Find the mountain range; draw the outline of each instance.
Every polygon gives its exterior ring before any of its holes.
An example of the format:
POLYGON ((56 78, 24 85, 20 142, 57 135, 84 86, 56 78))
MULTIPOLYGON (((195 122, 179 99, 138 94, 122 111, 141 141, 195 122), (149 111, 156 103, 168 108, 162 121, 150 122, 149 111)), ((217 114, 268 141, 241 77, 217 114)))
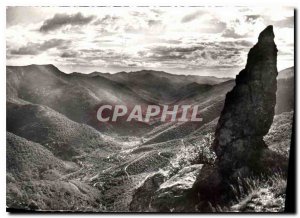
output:
MULTIPOLYGON (((179 176, 178 181, 188 171, 180 171, 190 163, 200 164, 213 162, 214 156, 207 145, 211 142, 216 123, 224 104, 225 97, 235 84, 234 79, 199 76, 170 74, 162 71, 145 70, 133 72, 121 72, 113 74, 96 72, 89 74, 74 73, 66 74, 53 65, 31 65, 27 66, 7 66, 6 73, 7 106, 7 206, 11 208, 48 210, 124 211, 150 210, 148 201, 141 208, 137 208, 136 201, 141 200, 139 196, 142 187, 149 184, 147 178, 153 178, 149 186, 154 186, 157 172, 163 170, 169 172, 168 176, 158 175, 158 179, 167 180, 173 185, 177 182, 169 179, 175 175, 179 176), (96 112, 99 106, 104 104, 124 104, 129 106, 140 105, 199 105, 199 115, 203 118, 203 122, 171 122, 163 123, 157 119, 150 123, 136 122, 120 122, 116 125, 109 123, 102 125, 96 120, 96 112), (195 157, 187 154, 194 149, 202 152, 202 156, 195 157)), ((289 135, 280 135, 276 126, 291 125, 294 106, 294 67, 279 72, 277 80, 276 110, 275 123, 268 139, 274 144, 288 144, 289 135), (280 120, 287 121, 282 124, 280 120)), ((188 173, 197 173, 194 169, 189 169, 188 173)), ((286 147, 279 152, 288 152, 286 147)), ((275 151, 279 148, 273 145, 275 151)))

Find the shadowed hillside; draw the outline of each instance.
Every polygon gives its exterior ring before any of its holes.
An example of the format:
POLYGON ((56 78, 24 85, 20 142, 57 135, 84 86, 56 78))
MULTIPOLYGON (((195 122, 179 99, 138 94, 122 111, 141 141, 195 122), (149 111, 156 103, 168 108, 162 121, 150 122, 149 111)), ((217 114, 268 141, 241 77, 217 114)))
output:
POLYGON ((42 144, 50 150, 57 156, 63 159, 68 160, 75 156, 81 155, 92 152, 97 149, 100 149, 104 152, 115 150, 120 148, 120 145, 110 137, 102 134, 91 127, 84 124, 80 124, 70 120, 59 113, 45 106, 30 104, 25 104, 25 105, 8 102, 7 105, 7 130, 28 140, 42 144))
MULTIPOLYGON (((208 171, 206 165, 215 165, 216 157, 211 147, 218 118, 223 107, 226 93, 235 85, 233 80, 205 77, 174 75, 158 71, 142 71, 126 73, 104 74, 95 72, 87 75, 78 73, 65 74, 52 65, 31 65, 22 67, 7 66, 7 206, 11 208, 20 208, 30 210, 127 211, 198 211, 199 205, 186 200, 198 175, 206 175, 208 171), (94 113, 97 105, 110 104, 142 105, 168 103, 182 105, 199 105, 199 115, 203 118, 203 122, 166 122, 154 121, 150 124, 122 123, 99 126, 94 113)), ((265 139, 270 149, 279 154, 288 157, 294 104, 293 67, 279 73, 276 110, 274 121, 265 139)), ((265 187, 263 178, 257 178, 251 190, 238 195, 236 201, 226 208, 211 208, 216 211, 244 211, 259 210, 257 205, 250 209, 252 203, 259 204, 263 199, 254 194, 264 192, 269 196, 274 196, 274 201, 264 200, 262 207, 269 211, 268 201, 275 205, 274 210, 283 210, 275 201, 284 199, 280 190, 285 187, 285 181, 279 173, 273 181, 282 181, 280 188, 271 184, 265 187)))
MULTIPOLYGON (((63 114, 72 120, 81 123, 85 123, 105 132, 114 132, 124 135, 139 135, 152 128, 145 124, 140 122, 137 128, 133 125, 128 126, 128 123, 120 123, 112 128, 111 124, 104 125, 99 125, 95 118, 98 105, 107 104, 124 104, 129 106, 138 105, 144 106, 151 104, 157 104, 161 102, 177 102, 190 97, 190 98, 198 93, 204 93, 211 89, 211 85, 204 85, 189 81, 191 80, 181 82, 180 78, 184 76, 175 76, 177 80, 172 81, 171 79, 158 77, 159 72, 153 71, 146 71, 130 73, 130 77, 126 79, 121 79, 114 81, 114 79, 106 78, 107 74, 97 74, 87 75, 78 73, 66 74, 62 72, 53 65, 31 65, 22 67, 7 66, 7 99, 11 101, 23 101, 38 104, 45 105, 63 114)), ((170 74, 163 73, 171 78, 175 77, 170 74)), ((214 83, 217 83, 218 79, 214 77, 214 83)), ((201 80, 203 77, 192 77, 201 80)), ((220 82, 225 79, 219 79, 220 82)))

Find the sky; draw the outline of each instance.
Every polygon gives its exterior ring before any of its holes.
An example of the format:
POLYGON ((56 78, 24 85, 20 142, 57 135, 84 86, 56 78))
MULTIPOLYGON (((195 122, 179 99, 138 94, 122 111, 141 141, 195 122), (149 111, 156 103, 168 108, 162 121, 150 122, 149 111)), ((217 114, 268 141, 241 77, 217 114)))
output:
POLYGON ((76 72, 89 73, 94 71, 114 73, 122 71, 137 71, 142 69, 163 70, 169 73, 224 77, 233 77, 245 67, 248 51, 257 41, 259 33, 268 25, 274 25, 275 40, 278 50, 278 71, 294 65, 294 8, 272 7, 267 8, 257 7, 204 7, 6 7, 6 53, 7 65, 53 64, 66 73, 76 72))

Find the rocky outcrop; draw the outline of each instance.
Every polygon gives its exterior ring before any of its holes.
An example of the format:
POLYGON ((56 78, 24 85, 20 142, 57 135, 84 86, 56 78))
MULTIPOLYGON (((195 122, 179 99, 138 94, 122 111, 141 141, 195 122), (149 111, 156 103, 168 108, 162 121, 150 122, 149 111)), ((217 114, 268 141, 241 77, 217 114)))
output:
POLYGON ((147 177, 144 182, 142 182, 141 186, 136 189, 133 195, 132 200, 129 206, 130 207, 130 211, 135 212, 148 212, 152 211, 150 204, 151 204, 151 199, 156 190, 159 189, 160 185, 164 182, 165 177, 162 173, 158 172, 147 177))
POLYGON ((190 205, 192 205, 190 199, 191 195, 190 194, 192 190, 193 185, 195 182, 197 177, 201 176, 205 176, 202 171, 203 164, 197 164, 185 167, 178 172, 173 176, 162 184, 161 184, 159 188, 155 193, 155 194, 152 198, 151 203, 151 207, 154 211, 163 212, 183 212, 187 210, 190 211, 194 211, 194 208, 190 205))
POLYGON ((193 165, 187 166, 180 170, 174 175, 169 178, 168 173, 170 172, 158 172, 154 173, 146 178, 142 183, 134 192, 132 200, 130 204, 130 211, 135 212, 175 212, 194 211, 193 205, 190 200, 191 195, 192 189, 197 177, 201 176, 205 177, 206 170, 203 170, 203 164, 197 164, 193 165))
POLYGON ((257 44, 249 51, 246 67, 237 75, 235 87, 227 94, 223 110, 219 119, 215 134, 215 140, 213 146, 218 159, 218 167, 221 177, 226 179, 240 175, 246 176, 251 172, 260 171, 262 166, 260 161, 265 152, 266 148, 263 138, 268 132, 273 120, 274 113, 274 109, 276 102, 276 95, 277 83, 276 78, 278 74, 277 69, 277 49, 274 40, 273 26, 269 26, 260 33, 257 44))

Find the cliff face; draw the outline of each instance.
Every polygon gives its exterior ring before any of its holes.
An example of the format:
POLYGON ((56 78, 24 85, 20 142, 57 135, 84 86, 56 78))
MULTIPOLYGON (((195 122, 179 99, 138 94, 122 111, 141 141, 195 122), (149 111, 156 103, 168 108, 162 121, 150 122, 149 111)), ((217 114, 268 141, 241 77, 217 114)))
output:
POLYGON ((267 134, 273 120, 274 114, 274 109, 276 102, 276 95, 277 83, 276 78, 278 74, 277 67, 277 49, 274 40, 273 26, 269 26, 260 33, 257 44, 249 51, 246 67, 237 76, 235 81, 236 85, 226 96, 225 104, 218 123, 215 134, 214 149, 218 158, 218 167, 222 177, 227 178, 239 174, 248 174, 249 171, 254 171, 259 170, 261 164, 259 160, 266 145, 263 140, 263 136, 267 134))

